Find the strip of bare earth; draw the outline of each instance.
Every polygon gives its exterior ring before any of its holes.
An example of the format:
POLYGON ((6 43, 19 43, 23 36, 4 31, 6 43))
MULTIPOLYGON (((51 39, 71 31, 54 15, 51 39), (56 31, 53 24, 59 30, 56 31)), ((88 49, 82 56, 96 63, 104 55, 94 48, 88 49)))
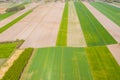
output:
POLYGON ((97 10, 88 3, 87 2, 83 2, 83 3, 90 11, 96 18, 103 26, 112 36, 119 44, 120 42, 120 27, 110 20, 104 15, 97 10))
POLYGON ((69 8, 68 12, 69 10, 68 14, 69 18, 68 16, 68 40, 67 38, 68 42, 67 40, 68 44, 67 42, 68 46, 77 47, 86 47, 86 44, 82 30, 78 19, 75 7, 73 2, 69 2, 69 5, 68 10, 69 8))

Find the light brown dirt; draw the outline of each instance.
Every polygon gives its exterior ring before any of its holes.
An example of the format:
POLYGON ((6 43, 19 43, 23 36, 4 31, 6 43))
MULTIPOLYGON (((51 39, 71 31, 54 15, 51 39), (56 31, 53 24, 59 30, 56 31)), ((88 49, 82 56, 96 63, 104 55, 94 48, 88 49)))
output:
POLYGON ((109 45, 107 46, 110 51, 115 59, 120 66, 120 44, 116 44, 114 45, 109 45))
POLYGON ((15 60, 17 60, 19 56, 24 50, 16 50, 14 54, 0 67, 0 79, 2 79, 2 78, 8 70, 12 65, 13 64, 15 60))
POLYGON ((120 42, 120 26, 117 25, 109 19, 104 15, 97 10, 88 3, 87 2, 83 2, 83 3, 90 11, 96 18, 103 26, 112 36, 119 44, 120 42))
POLYGON ((55 46, 56 41, 58 32, 61 19, 64 6, 64 3, 56 2, 58 3, 49 3, 42 6, 40 6, 37 8, 29 15, 23 19, 7 30, 1 34, 0 35, 0 39, 1 43, 3 41, 10 41, 18 39, 22 39, 26 40, 22 46, 21 48, 32 47, 40 47, 55 46), (8 35, 9 33, 9 37, 8 35))
POLYGON ((0 22, 0 28, 12 21, 18 17, 31 9, 40 4, 41 3, 30 3, 32 4, 28 4, 30 5, 28 6, 23 10, 22 10, 11 16, 1 21, 0 22))
POLYGON ((82 30, 78 19, 74 4, 73 2, 69 2, 69 7, 67 8, 69 8, 68 12, 69 10, 68 14, 69 12, 68 17, 68 35, 67 33, 68 37, 67 41, 68 43, 67 44, 69 45, 67 46, 78 47, 86 47, 86 44, 82 30))
POLYGON ((45 15, 44 19, 41 21, 40 22, 36 27, 31 33, 28 38, 27 38, 25 42, 22 46, 21 48, 32 47, 36 48, 41 47, 45 47, 54 46, 56 45, 56 41, 58 32, 61 19, 64 6, 64 3, 58 3, 50 6, 48 6, 52 8, 49 10, 44 10, 49 12, 46 12, 49 14, 45 15))

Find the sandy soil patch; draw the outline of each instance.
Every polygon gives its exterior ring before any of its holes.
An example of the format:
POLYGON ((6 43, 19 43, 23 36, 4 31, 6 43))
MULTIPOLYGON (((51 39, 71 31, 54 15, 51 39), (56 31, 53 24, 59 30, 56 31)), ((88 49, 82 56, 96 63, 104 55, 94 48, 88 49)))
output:
POLYGON ((116 44, 114 45, 109 45, 107 46, 108 48, 111 52, 113 56, 119 65, 120 65, 120 44, 116 44))
POLYGON ((0 8, 0 14, 6 13, 5 12, 6 8, 0 8))
POLYGON ((0 66, 8 59, 6 58, 0 58, 0 66))
POLYGON ((43 10, 48 11, 46 15, 45 16, 42 21, 38 22, 39 24, 36 26, 24 43, 21 48, 32 47, 36 48, 41 47, 55 46, 56 45, 56 41, 59 28, 60 23, 62 16, 63 9, 64 7, 64 3, 57 3, 56 5, 56 3, 53 5, 47 7, 52 8, 49 10, 45 10, 45 9, 43 10))
POLYGON ((40 4, 41 3, 31 3, 30 5, 29 3, 29 7, 28 5, 24 10, 20 11, 13 15, 1 21, 0 22, 0 28, 12 21, 18 17, 31 9, 40 4))
POLYGON ((92 6, 88 3, 87 2, 83 2, 84 4, 96 18, 103 26, 112 36, 119 44, 120 42, 120 26, 117 25, 113 22, 100 12, 97 10, 92 6))
POLYGON ((67 46, 78 47, 86 47, 86 44, 84 36, 79 22, 76 11, 75 7, 73 2, 69 2, 69 7, 67 8, 69 8, 68 12, 69 10, 68 15, 68 35, 67 33, 68 37, 67 41, 68 43, 67 44, 69 45, 67 46))
POLYGON ((9 68, 10 68, 15 60, 18 59, 19 55, 25 50, 16 50, 14 54, 0 67, 0 79, 2 79, 2 78, 5 74, 9 68))

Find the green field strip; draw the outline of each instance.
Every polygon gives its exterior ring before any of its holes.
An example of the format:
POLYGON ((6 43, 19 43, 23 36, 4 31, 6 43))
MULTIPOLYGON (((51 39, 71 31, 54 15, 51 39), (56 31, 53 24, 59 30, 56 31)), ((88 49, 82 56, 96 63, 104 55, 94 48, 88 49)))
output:
POLYGON ((119 80, 120 78, 120 67, 115 60, 110 52, 107 48, 108 47, 103 46, 101 47, 90 47, 86 48, 87 56, 91 69, 94 80, 119 80))
POLYGON ((14 20, 4 26, 0 28, 0 33, 4 32, 6 30, 11 27, 19 21, 29 14, 34 10, 32 9, 28 11, 14 20))
POLYGON ((23 43, 23 41, 16 41, 14 42, 8 42, 0 43, 0 58, 8 58, 12 53, 15 49, 23 43))
POLYGON ((89 3, 102 13, 114 22, 118 25, 120 26, 120 8, 110 5, 106 3, 100 2, 91 2, 93 3, 89 3))
POLYGON ((22 80, 92 80, 92 74, 91 76, 90 68, 87 61, 87 57, 86 57, 84 48, 75 48, 59 47, 53 47, 49 48, 39 48, 35 54, 34 54, 29 66, 26 71, 21 79, 22 80))
POLYGON ((67 46, 67 34, 68 20, 68 3, 67 1, 64 8, 64 12, 63 13, 61 22, 59 30, 57 39, 56 44, 56 46, 67 46))
POLYGON ((0 21, 5 20, 3 19, 7 18, 12 15, 16 13, 17 12, 7 12, 9 13, 0 14, 0 21))
POLYGON ((113 44, 117 43, 113 38, 105 29, 97 20, 90 12, 81 2, 75 2, 75 5, 78 17, 83 31, 86 42, 88 46, 97 46, 102 45, 113 44))
POLYGON ((19 80, 20 77, 22 72, 23 72, 24 68, 28 62, 29 59, 32 53, 33 49, 32 48, 28 48, 26 49, 21 53, 23 54, 20 54, 19 58, 17 60, 16 59, 12 65, 5 74, 1 80, 19 80))

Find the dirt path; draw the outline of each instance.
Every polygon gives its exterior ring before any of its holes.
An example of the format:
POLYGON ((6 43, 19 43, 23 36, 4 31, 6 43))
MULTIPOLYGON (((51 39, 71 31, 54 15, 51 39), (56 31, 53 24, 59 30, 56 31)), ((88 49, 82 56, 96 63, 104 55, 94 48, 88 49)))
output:
POLYGON ((83 2, 83 3, 90 11, 96 18, 103 26, 112 36, 119 44, 120 42, 120 26, 117 25, 109 19, 104 15, 97 10, 88 3, 87 2, 83 2))
POLYGON ((19 12, 18 12, 15 14, 1 21, 0 22, 0 28, 12 21, 18 17, 31 9, 40 4, 41 3, 30 3, 32 4, 28 4, 30 5, 28 6, 23 10, 19 12))
POLYGON ((2 78, 10 67, 11 67, 13 63, 19 56, 24 50, 16 50, 14 54, 0 67, 0 79, 2 79, 2 78))
POLYGON ((119 65, 120 65, 120 44, 116 44, 114 45, 109 45, 107 46, 108 48, 111 52, 113 56, 119 65))
POLYGON ((73 2, 69 2, 69 7, 67 8, 69 8, 68 12, 69 10, 68 14, 69 12, 68 17, 68 35, 67 33, 68 37, 67 41, 68 43, 67 44, 69 45, 67 46, 78 47, 86 47, 86 44, 82 30, 78 19, 74 4, 73 2))
POLYGON ((46 14, 42 21, 39 22, 39 23, 34 30, 33 29, 31 33, 24 43, 21 48, 32 47, 36 48, 41 47, 55 46, 56 45, 56 41, 59 28, 60 23, 62 16, 64 5, 64 3, 56 2, 58 3, 53 4, 55 5, 50 6, 48 6, 52 8, 50 10, 46 10, 48 11, 47 16, 46 14))
POLYGON ((41 21, 51 8, 50 9, 48 5, 52 5, 54 4, 47 4, 47 5, 43 6, 45 5, 40 6, 37 8, 30 14, 20 21, 11 27, 7 30, 1 34, 0 35, 0 39, 1 43, 3 41, 12 41, 18 39, 24 39, 25 40, 36 26, 37 25, 38 25, 40 21, 41 21), (9 37, 8 35, 9 33, 9 37))

